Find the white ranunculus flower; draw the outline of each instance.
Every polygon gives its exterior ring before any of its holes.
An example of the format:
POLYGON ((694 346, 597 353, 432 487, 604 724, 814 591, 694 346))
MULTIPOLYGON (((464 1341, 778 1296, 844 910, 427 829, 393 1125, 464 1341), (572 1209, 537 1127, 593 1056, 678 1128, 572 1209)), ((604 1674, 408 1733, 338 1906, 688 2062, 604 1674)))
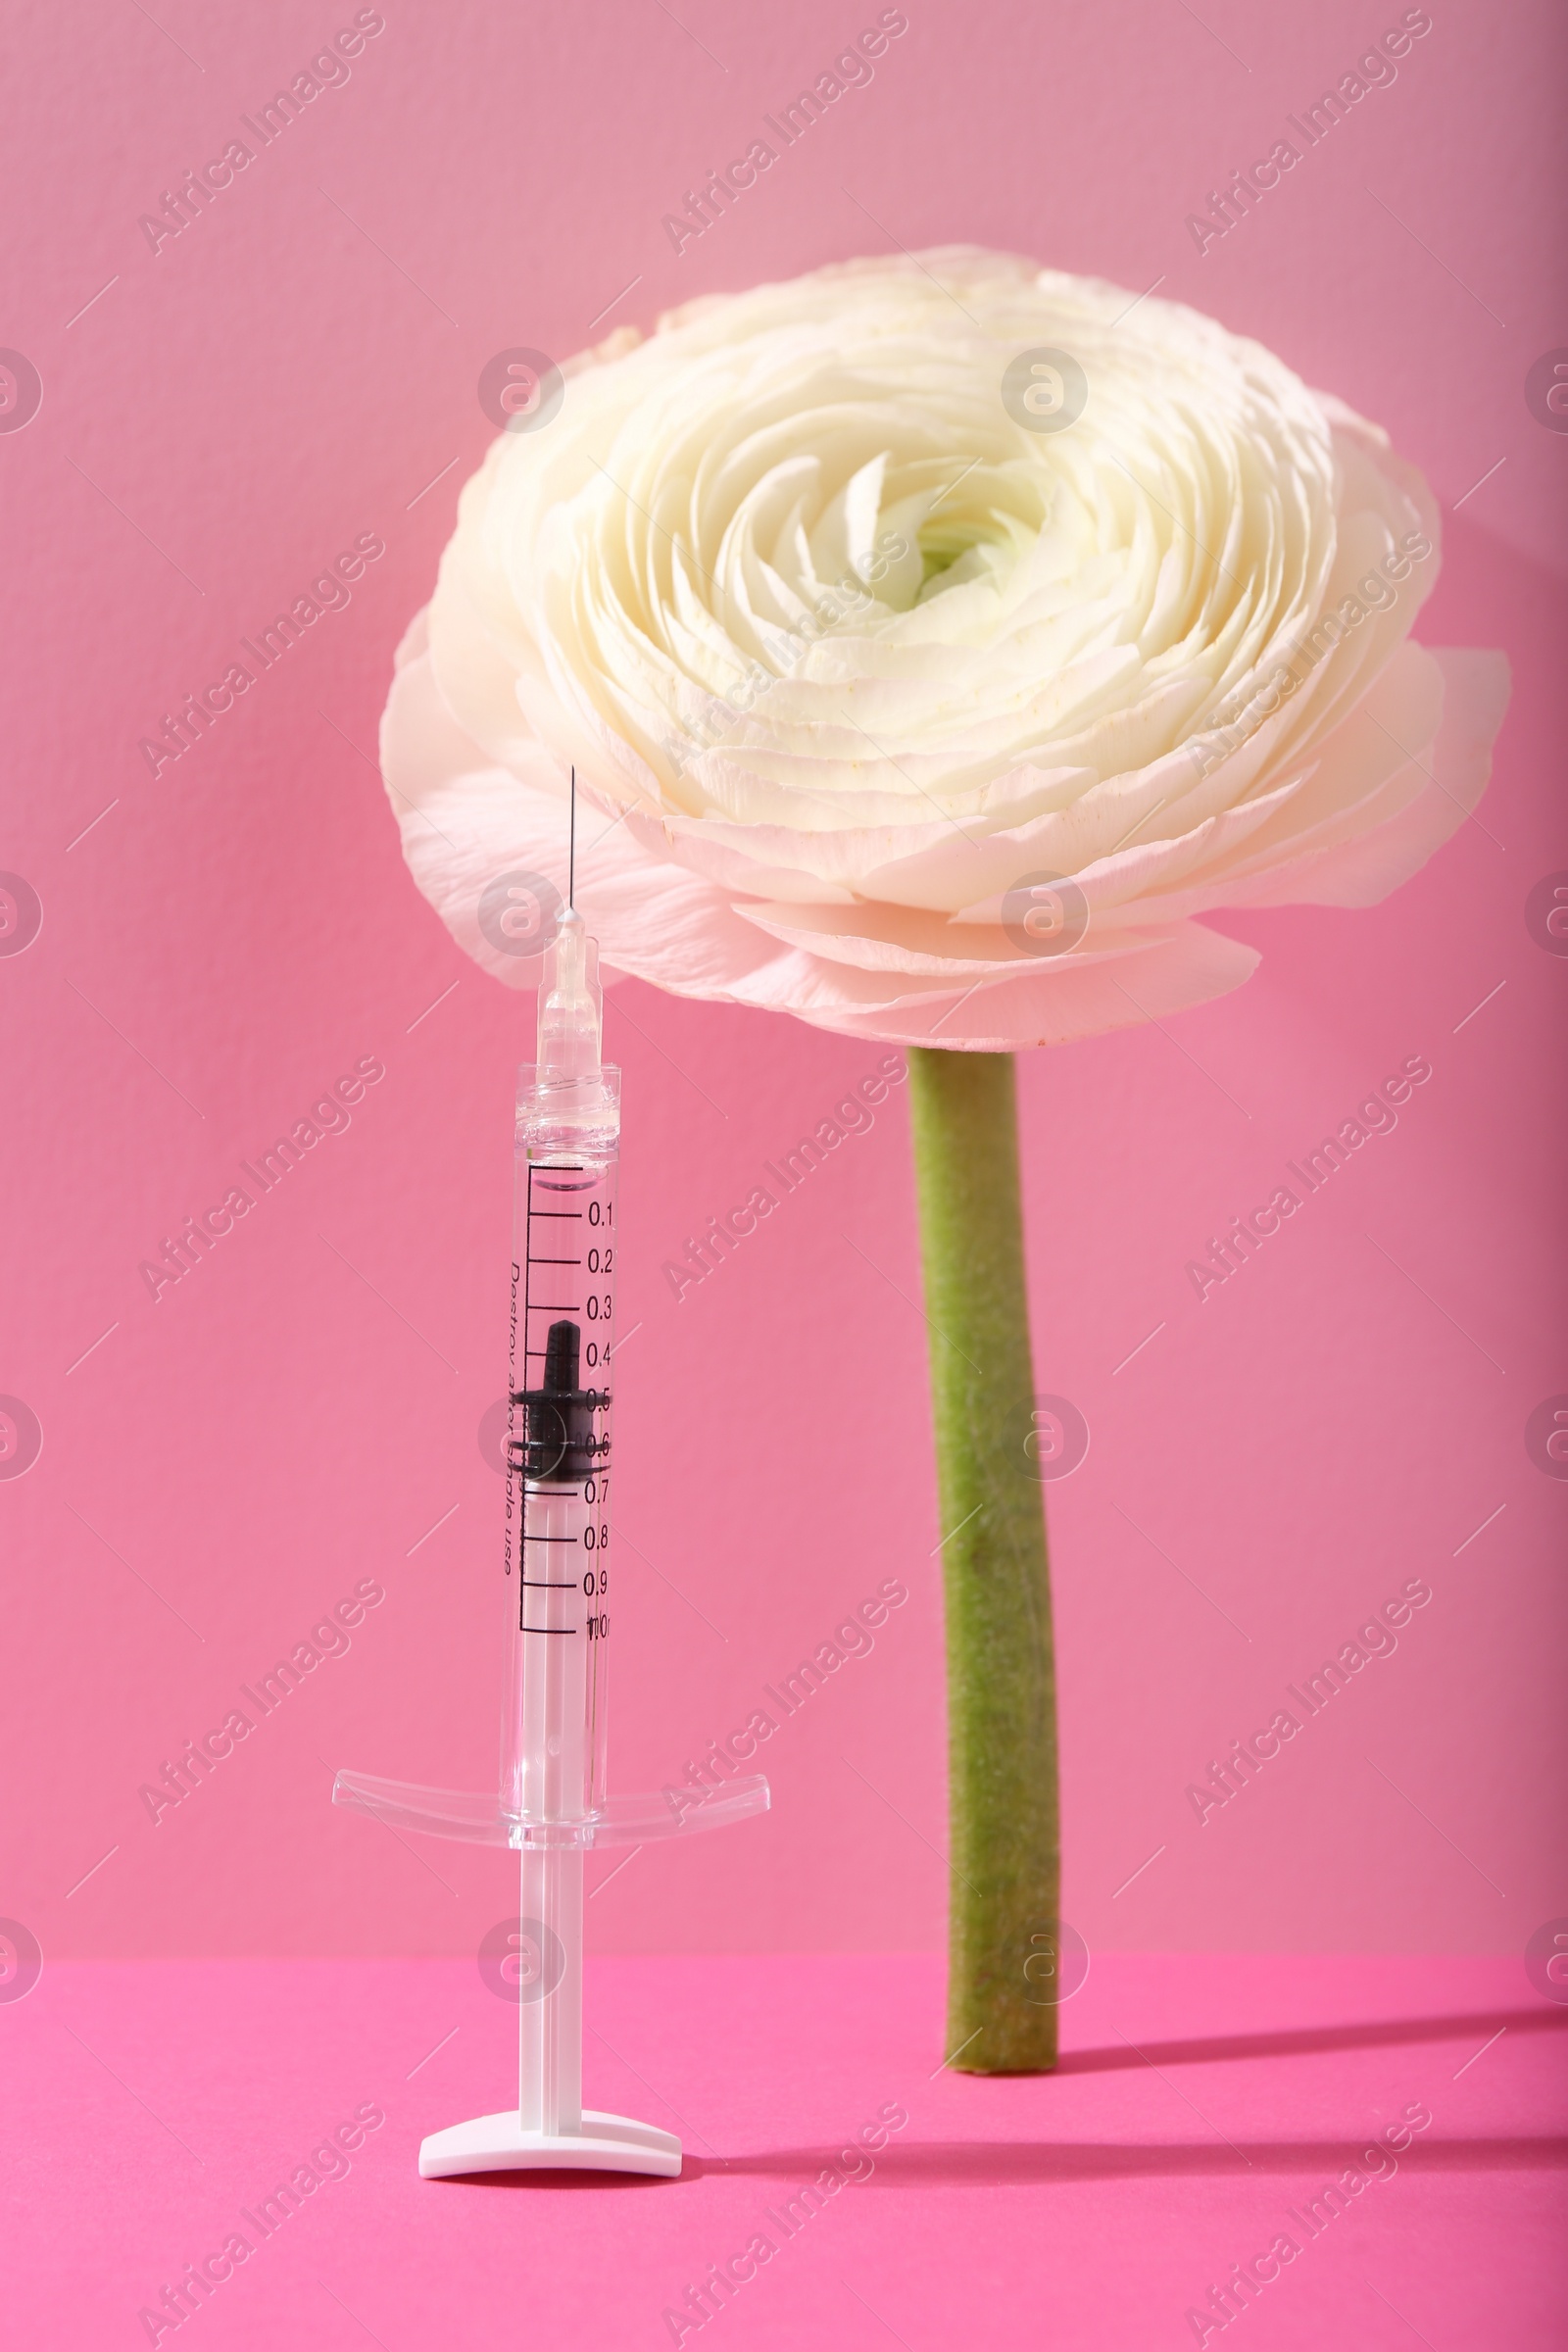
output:
POLYGON ((539 429, 504 432, 465 491, 432 604, 406 640, 383 729, 383 763, 413 872, 464 946, 518 985, 536 972, 480 914, 486 887, 519 871, 563 879, 567 768, 583 793, 577 894, 612 966, 682 994, 786 1010, 823 1027, 904 1042, 1002 1050, 1087 1035, 1210 999, 1244 980, 1256 955, 1193 918, 1224 906, 1373 904, 1418 868, 1480 798, 1508 687, 1500 655, 1424 651, 1407 634, 1438 570, 1436 503, 1379 430, 1302 383, 1270 353, 1186 309, 975 249, 850 265, 685 307, 643 342, 628 330, 565 368, 564 399, 539 429))

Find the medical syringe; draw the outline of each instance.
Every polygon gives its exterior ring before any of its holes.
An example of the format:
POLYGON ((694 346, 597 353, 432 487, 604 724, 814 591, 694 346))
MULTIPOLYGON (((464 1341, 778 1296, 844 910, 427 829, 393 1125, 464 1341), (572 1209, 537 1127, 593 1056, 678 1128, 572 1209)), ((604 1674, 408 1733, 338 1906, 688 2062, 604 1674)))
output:
MULTIPOLYGON (((505 1565, 508 1675, 502 1715, 502 1804, 540 1825, 582 1823, 604 1800, 609 1602, 611 1435, 619 1072, 603 1066, 596 944, 568 902, 547 953, 539 1000, 536 1064, 520 1071, 515 1141, 512 1335, 505 1565)), ((583 1847, 525 1845, 521 1865, 522 1968, 552 1992, 522 2004, 519 2111, 523 2128, 553 2136, 581 2130, 580 2047, 583 1847)))
POLYGON ((519 2002, 518 2105, 427 2133, 418 2163, 426 2179, 503 2170, 567 2168, 675 2176, 681 2167, 680 2141, 664 2128, 581 2107, 583 1865, 589 1849, 650 1844, 725 1826, 765 1810, 770 1796, 762 1775, 736 1776, 695 1802, 688 1787, 611 1796, 606 1786, 607 1661, 613 1593, 610 1591, 611 1421, 617 1229, 620 1072, 603 1062, 598 949, 574 906, 575 778, 568 892, 543 957, 535 1061, 521 1068, 516 1099, 503 1628, 503 1702, 499 1789, 469 1792, 412 1785, 346 1768, 336 1775, 332 1796, 393 1827, 508 1848, 520 1854, 520 1907, 499 1974, 519 2002))

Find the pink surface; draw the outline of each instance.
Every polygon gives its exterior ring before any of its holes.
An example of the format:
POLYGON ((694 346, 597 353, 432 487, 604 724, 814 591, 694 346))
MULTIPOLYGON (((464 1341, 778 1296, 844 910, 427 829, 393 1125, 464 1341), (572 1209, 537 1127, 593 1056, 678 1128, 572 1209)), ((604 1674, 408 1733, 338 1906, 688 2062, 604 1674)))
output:
MULTIPOLYGON (((704 0, 539 14, 398 2, 352 67, 177 238, 152 253, 137 221, 355 12, 156 8, 21 11, 0 176, 11 234, 1 340, 37 366, 43 407, 0 445, 10 550, 2 867, 31 883, 43 928, 0 966, 6 1133, 0 1387, 38 1416, 42 1454, 0 1492, 7 1633, 0 1705, 8 1811, 0 1907, 61 1954, 471 1950, 502 1905, 485 1856, 399 1841, 325 1803, 335 1765, 477 1786, 493 1773, 498 1485, 477 1434, 503 1380, 511 1083, 530 1009, 467 966, 406 877, 370 753, 398 634, 427 593, 461 483, 492 434, 474 388, 491 355, 521 343, 560 355, 670 302, 850 254, 974 237, 1199 304, 1388 424, 1448 508, 1446 567, 1422 636, 1508 651, 1516 693, 1481 818, 1385 907, 1238 919, 1265 962, 1242 993, 1169 1024, 1029 1059, 1021 1074, 1038 1379, 1087 1417, 1089 1458, 1050 1494, 1063 1705, 1067 1915, 1094 1947, 1520 1948, 1567 1900, 1550 1819, 1559 1801, 1562 1485, 1526 1452, 1528 1416, 1562 1390, 1559 1110, 1551 1043, 1568 965, 1526 922, 1533 888, 1568 862, 1561 816, 1563 438, 1526 407, 1526 372, 1568 334, 1549 287, 1557 15, 1454 5, 1257 214, 1200 256, 1185 218, 1383 29, 1363 8, 922 6, 877 67, 724 221, 675 255, 661 217, 859 29, 836 3, 744 12, 704 0), (1433 1066, 1398 1117, 1243 1274, 1199 1302, 1185 1263, 1411 1054, 1433 1066), (137 1265, 364 1056, 385 1065, 351 1118, 188 1279, 153 1301, 137 1265), (138 740, 362 534, 386 553, 195 750, 150 776, 138 740), (1434 1599, 1253 1787, 1200 1825, 1184 1791, 1414 1577, 1434 1599), (387 1595, 292 1701, 155 1826, 138 1791, 367 1577, 387 1595)), ((608 1014, 627 1100, 618 1633, 611 1759, 622 1788, 677 1777, 889 1575, 911 1599, 768 1748, 777 1807, 764 1824, 629 1863, 589 1904, 596 1949, 935 1948, 942 1933, 945 1841, 935 1511, 903 1096, 727 1268, 676 1305, 660 1262, 827 1111, 876 1055, 776 1018, 677 1004, 628 984, 608 1014)), ((937 2087, 977 2133, 1019 2132, 1059 2093, 937 2087)), ((1250 2240, 1192 2182, 1195 2272, 1250 2240)), ((866 2277, 921 2328, 918 2254, 866 2277)), ((169 2212, 148 2262, 197 2246, 196 2204, 169 2212)), ((808 2120, 749 2125, 758 2147, 837 2127, 831 2100, 808 2120)), ((337 2112, 326 2092, 278 2113, 279 2146, 337 2112)), ((1102 2245, 1097 2293, 1130 2293, 1122 2238, 1102 2245)), ((267 2077, 293 2030, 284 2004, 245 2073, 267 2077)), ((438 2210, 523 2215, 499 2194, 438 2210)))
POLYGON ((1562 2341, 1564 2013, 1536 1998, 1517 1964, 1478 1958, 1105 1958, 1063 2013, 1066 2053, 1058 2078, 987 2082, 939 2071, 933 1961, 866 1956, 603 1961, 590 1974, 589 2097, 680 2133, 686 2158, 679 2181, 418 2180, 419 2135, 503 2102, 515 2057, 515 2014, 458 1962, 76 1964, 50 1971, 8 2028, 9 2323, 16 2341, 63 2347, 196 2341, 209 2347, 412 2347, 691 2345, 1028 2349, 1049 2342, 1140 2352, 1196 2341, 1187 2313, 1284 2233, 1298 2250, 1248 2306, 1244 2340, 1255 2348, 1540 2352, 1562 2341), (385 2118, 264 2237, 256 2208, 355 2114, 385 2118), (137 2319, 235 2230, 250 2250, 176 2330, 137 2319), (761 2232, 774 2249, 715 2318, 682 2330, 662 2316, 761 2232), (871 2159, 845 2150, 880 2118, 891 2128, 871 2159), (788 2206, 828 2167, 842 2183, 810 2204, 788 2206), (1313 2201, 1353 2168, 1342 2214, 1313 2201))

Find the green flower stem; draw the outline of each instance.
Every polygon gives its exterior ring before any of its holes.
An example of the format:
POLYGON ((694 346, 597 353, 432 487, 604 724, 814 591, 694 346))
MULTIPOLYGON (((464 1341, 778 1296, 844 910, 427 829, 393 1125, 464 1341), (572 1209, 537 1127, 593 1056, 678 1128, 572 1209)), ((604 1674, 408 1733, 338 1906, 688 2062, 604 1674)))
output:
POLYGON ((944 1572, 949 1708, 950 1965, 947 2047, 957 2070, 988 2074, 1050 2070, 1056 2060, 1056 2008, 1054 2002, 1059 1862, 1055 1691, 1043 1490, 1023 1443, 1032 1431, 1034 1396, 1023 1250, 1013 1058, 1010 1054, 916 1049, 909 1053, 911 1117, 930 1357, 944 1572))

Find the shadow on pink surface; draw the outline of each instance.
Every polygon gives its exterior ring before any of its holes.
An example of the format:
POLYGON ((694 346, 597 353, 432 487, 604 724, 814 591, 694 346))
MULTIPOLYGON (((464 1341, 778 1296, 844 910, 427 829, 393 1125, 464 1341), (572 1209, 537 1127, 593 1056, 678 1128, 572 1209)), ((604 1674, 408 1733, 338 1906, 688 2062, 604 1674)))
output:
POLYGON ((1499 2011, 1272 2031, 1219 2037, 1192 2038, 1149 2045, 1135 2044, 1063 2052, 1054 2071, 1057 2076, 1098 2073, 1127 2068, 1139 2062, 1156 2066, 1277 2058, 1428 2042, 1479 2034, 1568 2031, 1568 2013, 1534 2010, 1499 2011))
MULTIPOLYGON (((962 2140, 887 2144, 868 2178, 882 2187, 1000 2186, 1157 2178, 1295 2174, 1320 2167, 1331 2170, 1344 2157, 1344 2132, 1315 2138, 1260 2139, 1212 2145, 1184 2142, 1131 2144, 1075 2140, 962 2140)), ((1568 2031, 1568 2015, 1526 2009, 1491 2009, 1413 2019, 1396 2019, 1082 2050, 1063 2054, 1057 2076, 1083 2075, 1129 2069, 1316 2056, 1338 2052, 1568 2031)), ((1480 2133, 1422 2142, 1413 2169, 1433 2173, 1568 2171, 1568 2135, 1480 2133)), ((834 2146, 820 2141, 727 2157, 684 2154, 681 2180, 745 2176, 797 2179, 834 2161, 834 2146)), ((459 2177, 468 2187, 480 2183, 509 2189, 605 2186, 606 2177, 533 2173, 459 2177)), ((615 2180, 615 2186, 648 2186, 646 2182, 615 2180)))
MULTIPOLYGON (((1332 2172, 1344 2163, 1345 2136, 1307 2140, 1254 2141, 1229 2148, 1189 2143, 1144 2144, 1014 2140, 920 2143, 889 2147, 879 2158, 868 2182, 881 2187, 1000 2186, 1167 2177, 1196 2178, 1252 2173, 1294 2175, 1319 2168, 1332 2172)), ((1423 2146, 1412 2170, 1449 2173, 1568 2170, 1568 2138, 1546 2135, 1442 2139, 1423 2146)), ((681 2178, 725 2175, 800 2178, 833 2161, 833 2149, 824 2143, 716 2160, 685 2156, 681 2178)))

